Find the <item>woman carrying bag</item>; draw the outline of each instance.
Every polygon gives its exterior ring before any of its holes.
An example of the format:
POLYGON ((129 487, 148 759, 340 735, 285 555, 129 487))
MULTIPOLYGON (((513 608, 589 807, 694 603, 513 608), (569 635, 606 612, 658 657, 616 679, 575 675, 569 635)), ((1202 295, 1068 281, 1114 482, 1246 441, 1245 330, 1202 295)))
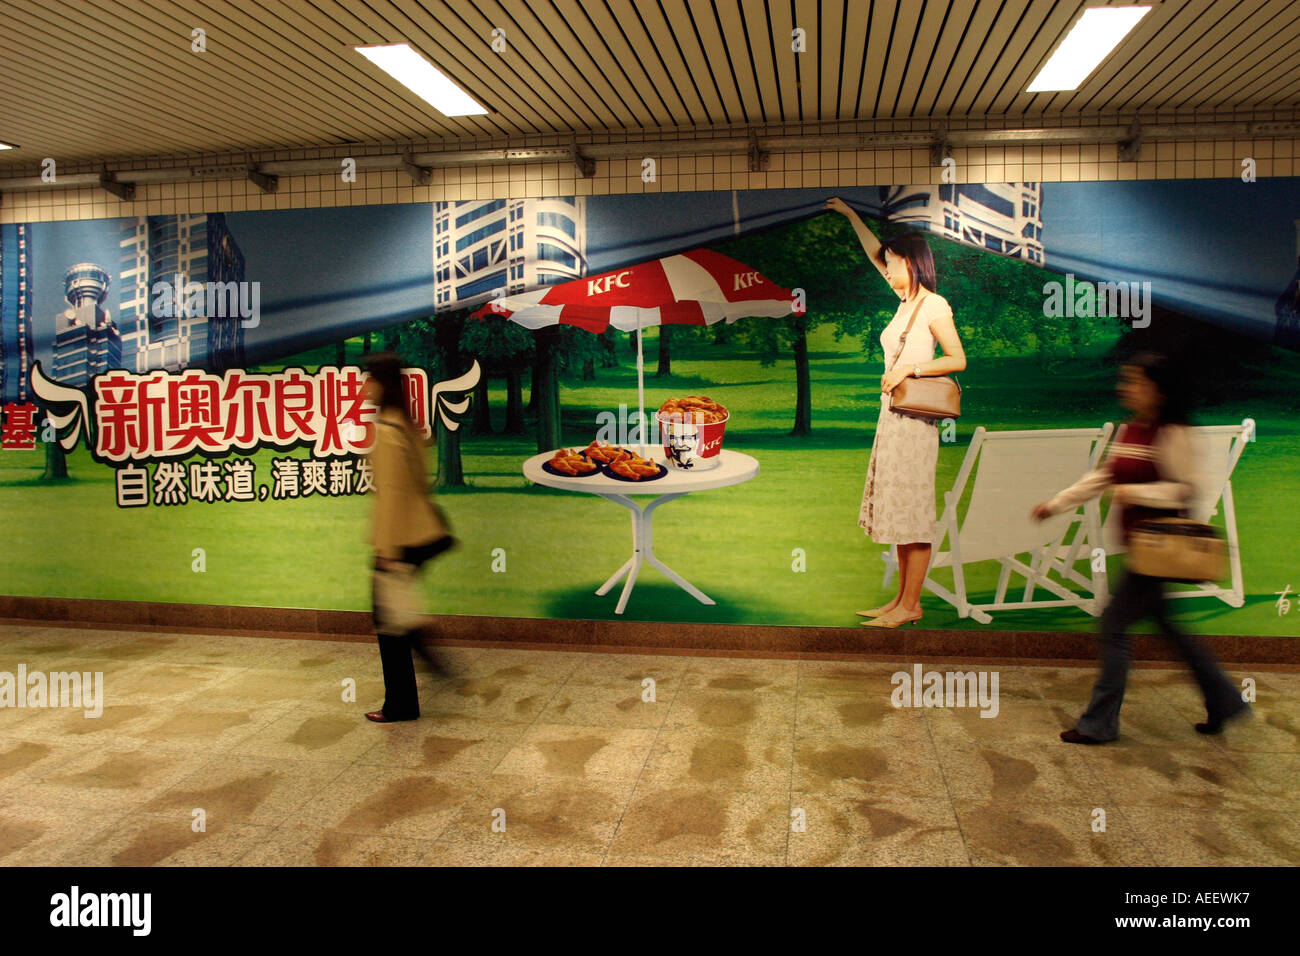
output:
POLYGON ((391 352, 371 356, 367 362, 366 398, 380 407, 373 448, 369 456, 373 477, 373 516, 370 540, 375 552, 372 577, 373 617, 380 649, 386 697, 382 709, 364 715, 371 721, 383 723, 418 719, 420 712, 411 652, 419 654, 435 671, 443 670, 425 646, 420 620, 420 566, 455 543, 441 514, 430 499, 424 460, 425 441, 407 413, 401 374, 402 360, 391 352))
MULTIPOLYGON (((1099 495, 1109 487, 1113 488, 1113 507, 1120 508, 1123 541, 1127 544, 1139 524, 1183 511, 1196 499, 1197 467, 1179 381, 1162 356, 1142 352, 1126 360, 1121 369, 1117 392, 1122 405, 1133 413, 1133 418, 1122 427, 1100 468, 1031 510, 1031 518, 1041 521, 1099 495)), ((1145 617, 1152 617, 1192 670, 1206 702, 1207 720, 1194 726, 1199 733, 1219 734, 1226 720, 1246 712, 1248 706, 1201 641, 1176 629, 1169 618, 1163 578, 1139 574, 1128 566, 1100 620, 1102 653, 1101 671, 1087 709, 1074 728, 1062 732, 1059 737, 1068 743, 1099 744, 1119 738, 1119 718, 1130 662, 1127 628, 1145 617)))
POLYGON ((945 376, 966 369, 966 358, 949 303, 935 292, 936 280, 933 257, 925 240, 919 233, 906 233, 882 244, 861 219, 841 198, 831 198, 825 208, 843 214, 851 223, 866 255, 901 301, 895 316, 880 337, 887 365, 881 380, 881 407, 869 460, 858 524, 874 542, 898 545, 899 587, 894 599, 879 607, 859 612, 865 626, 891 628, 921 619, 921 591, 928 571, 935 525, 935 478, 939 439, 937 421, 959 415, 959 386, 945 376), (936 344, 942 347, 943 355, 935 359, 936 344))

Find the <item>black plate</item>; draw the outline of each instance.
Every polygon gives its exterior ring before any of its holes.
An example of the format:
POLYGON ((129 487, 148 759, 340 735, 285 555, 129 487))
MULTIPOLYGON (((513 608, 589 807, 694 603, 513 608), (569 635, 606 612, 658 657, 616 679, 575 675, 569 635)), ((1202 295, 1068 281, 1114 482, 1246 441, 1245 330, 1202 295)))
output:
POLYGON ((597 462, 589 462, 597 466, 593 471, 576 475, 572 475, 562 471, 553 468, 549 460, 542 463, 542 470, 548 474, 561 478, 572 479, 580 479, 602 474, 602 467, 597 462))
POLYGON ((603 473, 610 478, 616 480, 634 484, 639 484, 659 480, 667 474, 668 470, 663 464, 656 462, 656 466, 659 470, 658 474, 653 476, 645 476, 637 480, 624 477, 613 472, 610 465, 606 465, 602 466, 603 473))

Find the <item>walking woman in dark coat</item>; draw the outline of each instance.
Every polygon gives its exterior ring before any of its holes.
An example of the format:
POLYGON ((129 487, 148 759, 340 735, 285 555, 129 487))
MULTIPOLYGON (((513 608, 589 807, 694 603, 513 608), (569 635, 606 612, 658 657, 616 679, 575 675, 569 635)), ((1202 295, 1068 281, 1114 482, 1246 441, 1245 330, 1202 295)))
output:
POLYGON ((379 642, 385 687, 385 702, 381 709, 364 715, 370 720, 381 723, 418 719, 419 707, 411 652, 419 654, 436 672, 442 669, 424 644, 422 628, 410 625, 419 601, 419 567, 454 542, 430 498, 424 451, 426 441, 408 415, 401 375, 402 361, 396 354, 384 353, 372 356, 367 363, 366 397, 380 407, 374 443, 369 457, 373 475, 373 516, 370 539, 374 549, 373 618, 379 642))

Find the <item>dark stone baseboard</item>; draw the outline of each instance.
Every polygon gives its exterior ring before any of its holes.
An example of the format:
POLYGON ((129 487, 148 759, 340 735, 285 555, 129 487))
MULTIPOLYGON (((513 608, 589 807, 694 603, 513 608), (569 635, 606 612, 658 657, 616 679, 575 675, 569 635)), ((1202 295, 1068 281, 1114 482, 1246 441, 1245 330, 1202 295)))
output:
MULTIPOLYGON (((924 629, 904 628, 888 630, 844 627, 731 625, 629 621, 565 620, 432 614, 428 629, 440 639, 456 645, 634 652, 656 652, 784 658, 789 657, 892 660, 945 659, 1078 663, 1096 661, 1096 636, 1070 632, 924 629)), ((12 596, 0 596, 0 622, 15 624, 84 625, 118 629, 357 641, 373 639, 369 612, 283 608, 239 607, 12 596)), ((1300 637, 1210 635, 1202 638, 1223 662, 1287 667, 1300 666, 1300 637)), ((1132 650, 1135 661, 1177 661, 1175 650, 1158 635, 1133 635, 1132 650)))

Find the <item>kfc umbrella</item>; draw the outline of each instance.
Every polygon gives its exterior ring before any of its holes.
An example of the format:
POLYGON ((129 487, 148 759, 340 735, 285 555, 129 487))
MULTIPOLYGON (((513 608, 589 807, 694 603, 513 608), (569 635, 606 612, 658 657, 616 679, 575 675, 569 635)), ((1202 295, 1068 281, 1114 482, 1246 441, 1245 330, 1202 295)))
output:
MULTIPOLYGON (((774 317, 803 312, 802 302, 796 303, 793 294, 742 263, 711 250, 699 249, 568 282, 491 300, 472 315, 477 318, 498 314, 530 330, 559 325, 575 326, 599 334, 609 327, 637 333, 638 421, 644 426, 644 371, 642 331, 645 327, 674 324, 711 325, 723 320, 729 324, 743 317, 774 317)), ((640 428, 643 441, 646 429, 640 428)))

